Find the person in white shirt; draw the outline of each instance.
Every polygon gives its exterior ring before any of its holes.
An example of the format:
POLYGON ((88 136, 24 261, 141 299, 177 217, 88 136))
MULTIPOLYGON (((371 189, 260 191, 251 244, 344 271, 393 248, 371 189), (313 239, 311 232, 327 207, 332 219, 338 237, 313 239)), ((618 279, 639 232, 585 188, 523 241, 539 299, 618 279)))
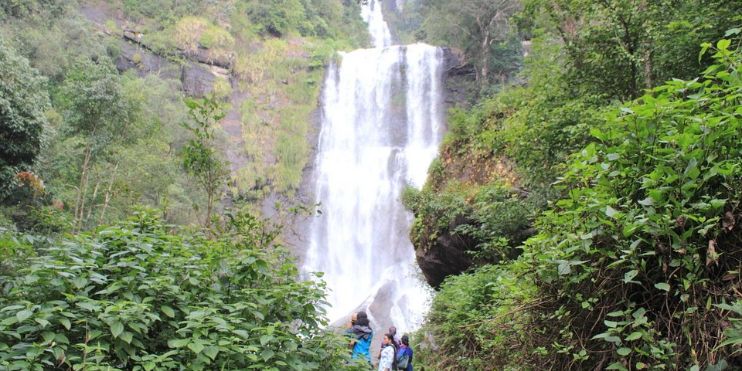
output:
POLYGON ((395 349, 392 343, 392 335, 386 333, 382 341, 382 348, 378 371, 392 371, 392 366, 394 361, 395 355, 395 349))

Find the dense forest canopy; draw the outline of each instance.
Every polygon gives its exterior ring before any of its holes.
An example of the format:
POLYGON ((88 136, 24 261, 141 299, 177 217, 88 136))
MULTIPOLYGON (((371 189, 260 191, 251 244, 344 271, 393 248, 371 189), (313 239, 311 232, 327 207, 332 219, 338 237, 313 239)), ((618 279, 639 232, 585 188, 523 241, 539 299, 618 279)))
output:
MULTIPOLYGON (((0 370, 68 370, 251 369, 272 370, 363 369, 364 365, 350 364, 346 340, 325 330, 322 281, 302 281, 279 225, 291 213, 306 209, 298 195, 316 138, 314 122, 326 64, 335 60, 337 51, 369 46, 369 37, 356 0, 74 0, 12 0, 0 2, 0 370), (277 200, 285 202, 268 222, 259 214, 277 200)), ((402 202, 415 215, 410 235, 425 277, 438 290, 425 322, 413 337, 416 368, 440 370, 537 369, 655 369, 730 370, 742 367, 742 152, 742 2, 717 0, 601 0, 402 0, 380 2, 397 42, 420 41, 447 47, 460 63, 446 72, 447 85, 460 78, 469 94, 448 112, 448 131, 423 189, 405 188, 402 202)))

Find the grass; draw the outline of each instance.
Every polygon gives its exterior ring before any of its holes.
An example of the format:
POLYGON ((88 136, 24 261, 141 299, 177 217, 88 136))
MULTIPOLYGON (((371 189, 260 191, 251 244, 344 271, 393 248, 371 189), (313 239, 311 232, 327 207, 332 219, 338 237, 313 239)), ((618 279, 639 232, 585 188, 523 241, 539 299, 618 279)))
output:
MULTIPOLYGON (((305 38, 294 37, 290 39, 270 39, 265 41, 257 53, 238 55, 235 70, 241 81, 241 87, 250 93, 250 97, 241 108, 245 146, 245 150, 253 161, 252 168, 255 172, 255 176, 241 177, 238 181, 250 180, 254 182, 269 180, 274 190, 284 194, 290 195, 298 189, 302 178, 302 171, 309 160, 310 146, 308 142, 312 128, 311 115, 316 108, 321 89, 322 69, 316 68, 318 49, 322 53, 328 54, 323 48, 328 48, 322 42, 305 38)), ((242 188, 253 188, 259 183, 241 184, 242 188)))
MULTIPOLYGON (((194 52, 200 47, 207 48, 212 59, 222 59, 233 56, 232 74, 238 83, 233 87, 227 80, 217 79, 213 92, 223 101, 228 101, 233 88, 246 92, 248 97, 240 107, 244 151, 250 161, 234 175, 239 191, 265 194, 271 191, 292 195, 300 186, 303 170, 310 159, 311 117, 317 107, 326 63, 336 56, 336 50, 352 50, 365 42, 365 32, 346 32, 345 28, 364 30, 365 25, 358 20, 358 24, 332 23, 332 32, 324 37, 302 36, 299 29, 290 29, 280 38, 260 34, 260 27, 244 15, 252 5, 242 3, 228 13, 208 5, 177 13, 174 17, 140 17, 139 29, 146 35, 143 42, 150 48, 164 55, 172 55, 179 50, 194 52)), ((339 7, 337 17, 349 17, 343 13, 357 9, 339 7)), ((150 9, 128 9, 129 13, 144 12, 150 9)))

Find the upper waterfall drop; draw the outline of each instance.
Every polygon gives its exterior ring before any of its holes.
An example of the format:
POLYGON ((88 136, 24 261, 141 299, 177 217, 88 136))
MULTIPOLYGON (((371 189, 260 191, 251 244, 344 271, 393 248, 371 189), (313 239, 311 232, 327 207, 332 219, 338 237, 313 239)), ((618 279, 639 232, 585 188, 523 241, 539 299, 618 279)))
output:
POLYGON ((368 25, 369 32, 371 36, 374 47, 379 48, 390 46, 392 43, 391 33, 382 13, 382 5, 380 1, 374 0, 368 0, 366 4, 361 5, 361 16, 368 25))
POLYGON ((362 306, 366 307, 376 326, 396 325, 401 332, 412 330, 419 325, 427 308, 430 289, 422 278, 416 263, 414 249, 409 239, 409 229, 412 218, 401 203, 401 193, 407 184, 423 186, 430 162, 435 158, 443 130, 442 49, 423 44, 391 47, 391 35, 381 13, 381 3, 370 0, 362 9, 376 48, 340 53, 341 61, 330 65, 324 85, 321 114, 321 128, 314 170, 315 195, 323 214, 312 220, 309 229, 310 240, 306 256, 304 272, 322 271, 328 286, 328 317, 333 323, 362 306))

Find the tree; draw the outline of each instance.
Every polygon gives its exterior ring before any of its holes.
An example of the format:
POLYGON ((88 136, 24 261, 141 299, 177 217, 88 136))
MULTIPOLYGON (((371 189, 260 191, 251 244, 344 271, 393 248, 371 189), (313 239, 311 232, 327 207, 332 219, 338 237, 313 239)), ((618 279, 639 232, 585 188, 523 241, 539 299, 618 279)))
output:
POLYGON ((545 12, 551 20, 553 29, 564 44, 568 61, 566 72, 580 94, 600 94, 609 99, 629 100, 640 96, 644 89, 653 87, 656 83, 672 78, 693 78, 706 66, 714 62, 708 57, 698 60, 697 49, 701 42, 721 38, 726 30, 736 26, 735 15, 742 13, 742 3, 717 0, 682 0, 678 1, 614 0, 589 1, 577 0, 530 0, 528 7, 532 12, 532 17, 545 12))
POLYGON ((39 75, 37 71, 30 67, 28 61, 0 41, 0 144, 0 199, 7 196, 13 184, 16 173, 22 170, 27 170, 34 162, 42 148, 42 135, 43 129, 47 122, 45 111, 49 106, 49 98, 45 86, 45 79, 39 75))
POLYGON ((183 126, 195 136, 187 142, 182 151, 184 169, 193 177, 194 177, 207 195, 207 208, 204 224, 206 228, 210 227, 214 202, 224 186, 229 173, 225 163, 214 148, 214 126, 224 117, 224 113, 221 109, 218 102, 213 98, 207 98, 202 101, 190 100, 186 102, 194 125, 185 122, 183 126))
POLYGON ((83 149, 79 180, 75 200, 74 215, 76 228, 81 228, 86 218, 86 202, 90 181, 90 171, 99 156, 109 154, 113 148, 111 144, 117 142, 124 142, 129 138, 136 137, 135 132, 130 129, 140 108, 124 97, 121 79, 108 59, 97 60, 81 60, 71 70, 64 82, 60 99, 66 122, 65 131, 68 136, 77 136, 81 138, 83 149))
MULTIPOLYGON (((492 79, 493 58, 508 58, 515 54, 520 54, 520 48, 511 23, 511 17, 522 8, 519 0, 467 0, 463 1, 425 0, 424 4, 427 15, 424 27, 429 34, 434 40, 463 49, 467 57, 471 59, 477 68, 477 80, 484 85, 492 79), (510 44, 506 53, 496 55, 494 51, 510 44)), ((505 70, 498 71, 500 80, 504 79, 505 70)))

